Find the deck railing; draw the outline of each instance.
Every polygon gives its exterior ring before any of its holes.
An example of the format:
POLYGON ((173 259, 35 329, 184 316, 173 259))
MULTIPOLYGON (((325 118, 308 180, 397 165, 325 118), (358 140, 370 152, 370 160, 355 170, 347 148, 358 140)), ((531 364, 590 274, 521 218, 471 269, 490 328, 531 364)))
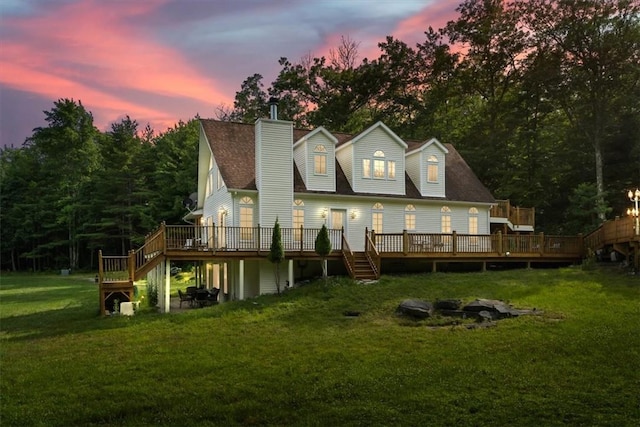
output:
POLYGON ((615 243, 628 242, 634 240, 634 219, 629 216, 625 217, 620 217, 605 222, 597 229, 585 237, 584 242, 586 248, 593 250, 599 249, 606 245, 610 245, 615 243))
POLYGON ((554 255, 581 256, 583 248, 581 236, 547 236, 543 234, 516 235, 499 233, 488 235, 475 235, 459 234, 455 232, 447 234, 425 233, 410 233, 406 231, 402 233, 374 233, 371 239, 375 239, 375 244, 380 253, 427 254, 471 254, 502 255, 507 253, 515 255, 530 255, 534 254, 547 255, 554 255))
POLYGON ((497 204, 491 207, 490 213, 491 217, 508 219, 514 226, 528 226, 535 227, 535 208, 524 208, 511 205, 509 200, 496 200, 497 204))

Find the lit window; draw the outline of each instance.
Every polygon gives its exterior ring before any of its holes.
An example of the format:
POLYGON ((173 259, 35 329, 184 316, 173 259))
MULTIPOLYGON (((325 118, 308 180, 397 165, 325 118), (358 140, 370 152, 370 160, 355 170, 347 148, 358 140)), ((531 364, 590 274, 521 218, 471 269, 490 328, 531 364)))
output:
POLYGON ((248 197, 243 197, 240 201, 240 216, 241 238, 243 240, 253 240, 253 200, 248 197))
POLYGON ((380 203, 375 203, 372 208, 372 230, 378 233, 383 233, 383 205, 380 203))
POLYGON ((301 229, 304 225, 304 203, 300 200, 295 200, 293 206, 294 206, 293 213, 294 240, 299 241, 302 239, 301 229))
POLYGON ((389 160, 387 163, 388 179, 395 179, 395 161, 389 160))
MULTIPOLYGON (((469 234, 472 235, 477 235, 478 233, 478 212, 477 208, 473 207, 469 209, 469 234)), ((475 237, 471 237, 470 242, 472 244, 477 244, 477 237, 473 236, 475 237)))
POLYGON ((441 233, 451 233, 451 211, 449 207, 445 206, 441 208, 441 233))
POLYGON ((326 175, 327 173, 326 167, 327 157, 327 151, 325 145, 316 145, 314 149, 314 173, 318 175, 326 175))
POLYGON ((429 156, 427 163, 427 178, 428 182, 438 182, 438 173, 439 175, 438 166, 438 161, 437 157, 432 155, 433 156, 429 156))
POLYGON ((373 168, 373 174, 374 178, 383 179, 385 176, 385 166, 384 153, 381 151, 377 151, 374 153, 373 168))
POLYGON ((405 211, 405 229, 409 231, 411 231, 415 230, 416 224, 416 216, 415 212, 416 210, 414 206, 410 204, 406 206, 405 211))
POLYGON ((371 177, 370 164, 370 159, 363 159, 362 164, 362 174, 363 178, 369 178, 371 177))

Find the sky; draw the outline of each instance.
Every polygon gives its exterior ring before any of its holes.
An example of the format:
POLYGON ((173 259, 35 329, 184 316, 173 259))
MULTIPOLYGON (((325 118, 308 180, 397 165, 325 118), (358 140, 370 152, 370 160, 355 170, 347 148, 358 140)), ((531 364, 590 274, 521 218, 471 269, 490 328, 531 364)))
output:
POLYGON ((261 74, 266 89, 280 72, 279 58, 284 57, 295 63, 308 54, 313 57, 328 56, 330 48, 337 48, 342 36, 358 43, 360 58, 374 59, 380 54, 377 44, 390 35, 413 47, 424 40, 424 32, 430 26, 438 30, 456 16, 455 9, 462 0, 0 0, 0 146, 20 147, 35 127, 46 126, 43 111, 50 111, 58 99, 67 98, 79 101, 92 113, 96 127, 104 132, 127 115, 138 122, 141 130, 148 124, 157 132, 164 132, 181 120, 187 121, 196 116, 214 119, 219 106, 232 107, 235 95, 246 78, 256 73, 261 74))

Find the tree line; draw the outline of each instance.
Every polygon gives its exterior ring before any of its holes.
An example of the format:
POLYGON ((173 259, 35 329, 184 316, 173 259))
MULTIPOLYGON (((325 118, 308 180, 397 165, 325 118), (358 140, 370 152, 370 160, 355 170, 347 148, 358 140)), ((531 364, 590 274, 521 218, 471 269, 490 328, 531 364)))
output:
MULTIPOLYGON (((266 89, 259 72, 244 79, 232 106, 223 106, 213 113, 218 119, 249 122, 268 115, 270 97, 279 98, 279 117, 304 128, 323 126, 334 132, 357 133, 380 119, 402 138, 425 140, 431 137, 453 144, 497 199, 509 199, 516 205, 536 208, 537 230, 550 234, 573 234, 590 231, 604 219, 623 213, 627 208, 626 191, 640 185, 640 2, 636 0, 537 0, 505 2, 501 0, 466 0, 459 4, 457 17, 440 29, 426 28, 423 39, 416 47, 390 36, 379 44, 380 54, 376 59, 359 58, 359 43, 345 36, 327 57, 304 57, 296 62, 281 57, 278 77, 266 89)), ((37 128, 20 149, 5 149, 0 153, 2 269, 95 268, 96 250, 118 255, 141 245, 146 234, 163 222, 180 224, 186 211, 181 201, 196 189, 198 126, 197 117, 159 134, 127 117, 102 133, 95 128, 91 113, 75 100, 59 99, 45 115, 47 127, 37 128)))

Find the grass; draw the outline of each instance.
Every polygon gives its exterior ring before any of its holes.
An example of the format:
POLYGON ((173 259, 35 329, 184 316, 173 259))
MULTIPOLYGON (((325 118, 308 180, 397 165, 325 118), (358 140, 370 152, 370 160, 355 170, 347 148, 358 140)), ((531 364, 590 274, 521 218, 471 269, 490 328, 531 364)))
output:
MULTIPOLYGON (((137 425, 269 425, 342 426, 405 425, 628 426, 640 424, 640 279, 613 271, 585 271, 576 268, 555 270, 520 270, 463 274, 445 273, 384 277, 376 284, 362 285, 343 279, 314 283, 285 293, 162 316, 147 308, 133 317, 98 317, 98 291, 91 277, 3 274, 0 284, 1 402, 0 423, 4 426, 137 425), (432 328, 443 319, 416 322, 396 317, 394 310, 404 298, 502 299, 519 308, 537 308, 545 314, 501 320, 495 328, 467 329, 463 324, 432 328), (360 317, 345 317, 344 311, 360 311, 360 317)), ((187 278, 173 283, 173 287, 186 288, 187 278)))

